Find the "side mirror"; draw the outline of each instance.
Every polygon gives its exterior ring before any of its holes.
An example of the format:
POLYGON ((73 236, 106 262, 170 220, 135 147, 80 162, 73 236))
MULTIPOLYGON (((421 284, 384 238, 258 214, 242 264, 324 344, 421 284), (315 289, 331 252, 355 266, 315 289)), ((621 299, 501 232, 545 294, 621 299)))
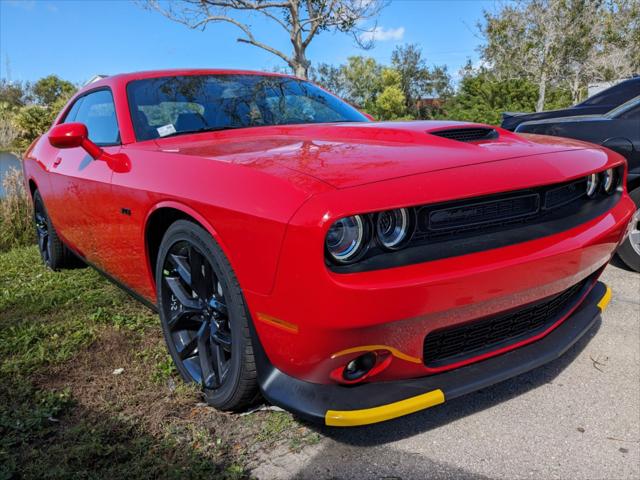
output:
POLYGON ((52 128, 48 136, 49 141, 52 146, 62 149, 82 147, 92 158, 97 159, 102 156, 103 150, 94 143, 88 137, 88 131, 86 126, 81 123, 67 123, 57 125, 52 128))
POLYGON ((51 145, 57 148, 72 148, 81 147, 84 140, 88 138, 88 131, 85 125, 81 123, 67 123, 65 124, 60 124, 53 127, 48 137, 51 145))
POLYGON ((365 112, 361 112, 366 118, 373 122, 377 121, 376 120, 373 116, 365 112))

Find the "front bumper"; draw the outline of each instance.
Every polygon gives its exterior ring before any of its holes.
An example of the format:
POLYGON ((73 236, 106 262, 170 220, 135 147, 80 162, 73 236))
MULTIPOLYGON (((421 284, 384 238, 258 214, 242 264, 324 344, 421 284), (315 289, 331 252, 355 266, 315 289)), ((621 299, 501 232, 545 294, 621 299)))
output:
POLYGON ((422 410, 524 373, 558 358, 590 330, 606 307, 611 297, 611 290, 601 282, 597 282, 577 309, 556 328, 540 340, 504 354, 447 372, 419 378, 386 382, 378 382, 349 386, 311 383, 289 376, 270 364, 263 351, 258 348, 259 382, 264 397, 270 402, 294 413, 307 420, 332 426, 358 426, 385 421, 422 410))

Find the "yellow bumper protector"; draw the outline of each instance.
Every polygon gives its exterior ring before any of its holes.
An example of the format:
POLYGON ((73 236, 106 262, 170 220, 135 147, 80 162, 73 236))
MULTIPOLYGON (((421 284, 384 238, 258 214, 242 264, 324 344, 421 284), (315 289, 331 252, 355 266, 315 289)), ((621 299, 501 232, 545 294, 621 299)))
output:
POLYGON ((600 300, 597 305, 599 309, 603 312, 606 309, 610 302, 612 297, 612 292, 611 288, 607 285, 606 290, 606 291, 604 295, 600 300))
POLYGON ((333 426, 346 427, 364 425, 380 422, 406 415, 441 404, 445 402, 444 394, 440 388, 420 395, 396 402, 376 407, 366 409, 342 411, 328 410, 325 415, 325 423, 329 426, 333 426))

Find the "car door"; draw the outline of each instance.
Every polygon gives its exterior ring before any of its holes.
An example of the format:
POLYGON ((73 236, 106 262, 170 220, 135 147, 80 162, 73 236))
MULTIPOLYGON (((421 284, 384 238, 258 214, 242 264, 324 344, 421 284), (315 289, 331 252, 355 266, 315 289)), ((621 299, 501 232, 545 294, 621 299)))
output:
MULTIPOLYGON (((110 196, 112 171, 105 161, 93 159, 82 147, 57 150, 51 170, 50 180, 53 192, 47 208, 54 224, 67 244, 96 266, 101 267, 104 262, 101 245, 112 225, 110 196)), ((62 123, 81 122, 87 127, 89 139, 109 153, 117 153, 120 149, 120 136, 115 111, 112 92, 107 88, 91 91, 76 99, 62 123)))

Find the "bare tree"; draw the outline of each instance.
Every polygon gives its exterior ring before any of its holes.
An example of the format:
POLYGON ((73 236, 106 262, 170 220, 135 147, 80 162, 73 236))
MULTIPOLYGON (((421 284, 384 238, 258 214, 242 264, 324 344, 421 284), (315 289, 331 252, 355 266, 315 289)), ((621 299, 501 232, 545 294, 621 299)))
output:
POLYGON ((144 0, 145 7, 159 12, 171 20, 181 23, 193 29, 204 29, 210 24, 225 22, 234 25, 242 32, 236 41, 258 47, 277 56, 287 63, 297 77, 307 78, 310 65, 306 52, 309 45, 320 32, 327 31, 341 32, 351 34, 359 46, 366 49, 372 47, 373 35, 362 36, 363 32, 373 32, 373 27, 365 30, 362 26, 363 21, 375 18, 387 4, 389 0, 182 0, 176 1, 144 0), (291 53, 284 52, 276 48, 268 42, 257 38, 250 23, 251 14, 257 14, 282 28, 288 36, 292 45, 291 53))

